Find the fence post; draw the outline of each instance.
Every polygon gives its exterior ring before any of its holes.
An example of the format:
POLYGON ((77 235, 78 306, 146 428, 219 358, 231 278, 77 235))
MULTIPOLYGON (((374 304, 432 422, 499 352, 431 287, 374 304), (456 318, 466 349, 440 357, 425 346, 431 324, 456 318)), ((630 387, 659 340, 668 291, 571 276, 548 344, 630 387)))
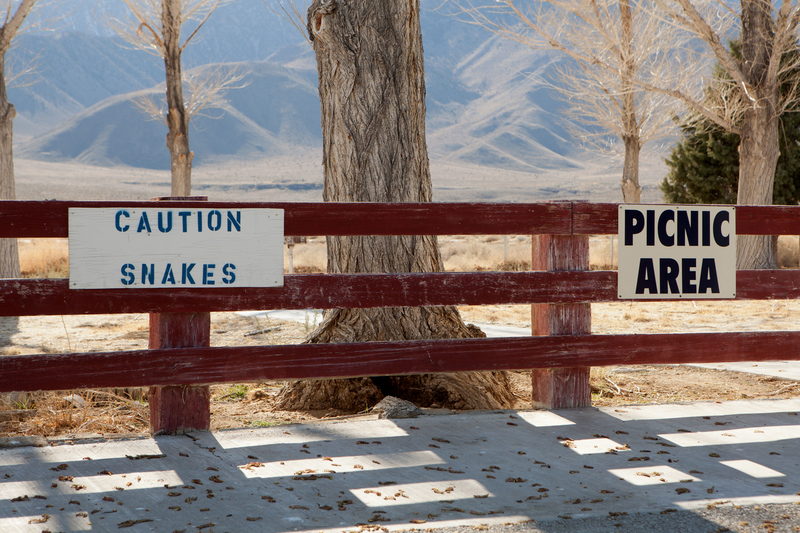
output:
MULTIPOLYGON (((210 426, 210 386, 171 385, 150 388, 150 430, 152 435, 179 434, 191 430, 208 430, 210 426)), ((195 313, 150 313, 150 322, 149 349, 170 348, 210 347, 210 312, 197 312, 195 313)), ((205 201, 208 197, 165 197, 153 199, 159 201, 167 200, 198 201, 205 201)))
MULTIPOLYGON (((590 367, 575 367, 573 368, 542 368, 532 369, 532 403, 534 408, 567 408, 586 407, 591 405, 591 396, 589 379, 590 367)), ((532 270, 568 271, 589 269, 589 242, 588 235, 532 235, 532 270)), ((582 335, 591 333, 591 304, 532 304, 532 336, 554 335, 582 335)))

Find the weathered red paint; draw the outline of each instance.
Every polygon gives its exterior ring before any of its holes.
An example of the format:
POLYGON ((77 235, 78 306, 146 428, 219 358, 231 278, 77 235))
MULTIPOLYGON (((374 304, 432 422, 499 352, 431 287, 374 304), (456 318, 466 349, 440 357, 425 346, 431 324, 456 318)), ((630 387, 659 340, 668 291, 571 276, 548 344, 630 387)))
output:
MULTIPOLYGON (((176 202, 163 201, 164 208, 270 208, 285 209, 285 232, 287 236, 332 235, 362 235, 367 227, 372 235, 430 234, 448 235, 487 234, 617 234, 618 204, 582 203, 499 204, 483 203, 406 203, 390 204, 368 203, 260 203, 187 201, 178 206, 176 202)), ((68 237, 68 208, 73 207, 151 207, 148 202, 26 201, 0 200, 0 238, 68 237)), ((744 206, 736 206, 737 234, 769 235, 796 235, 800 226, 800 206, 744 206)))
MULTIPOLYGON (((571 272, 494 272, 406 274, 331 274, 285 275, 283 288, 203 289, 136 289, 70 290, 66 279, 24 279, 0 280, 0 316, 21 316, 165 312, 190 312, 195 310, 224 311, 260 309, 356 308, 402 306, 473 305, 552 303, 592 303, 617 301, 617 271, 575 271, 571 272)), ((737 271, 737 300, 800 298, 800 270, 778 270, 737 271)))
MULTIPOLYGON (((154 314, 150 351, 0 357, 0 392, 19 390, 61 390, 74 388, 154 386, 154 432, 208 427, 208 384, 266 379, 293 379, 532 368, 566 368, 567 386, 550 377, 549 390, 540 385, 536 394, 556 406, 559 395, 574 399, 588 390, 584 369, 592 366, 794 359, 800 332, 590 336, 586 311, 590 302, 617 301, 616 272, 559 271, 577 255, 583 256, 587 234, 617 233, 617 204, 378 204, 360 203, 288 204, 218 203, 191 201, 163 201, 158 208, 284 208, 287 235, 498 234, 555 234, 535 239, 541 256, 533 263, 549 272, 315 275, 285 276, 285 287, 265 289, 69 290, 67 280, 0 280, 0 316, 144 312, 154 314), (549 336, 520 339, 484 339, 320 345, 208 348, 208 310, 336 308, 435 305, 474 305, 502 303, 545 304, 532 311, 534 330, 549 336)), ((150 202, 40 202, 0 201, 0 237, 67 237, 68 207, 154 207, 150 202)), ((737 299, 800 299, 800 270, 738 271, 737 299)), ((800 226, 800 207, 765 206, 737 206, 737 232, 741 234, 797 234, 800 226)))
MULTIPOLYGON (((484 234, 522 234, 543 233, 566 234, 571 233, 570 204, 414 203, 293 203, 183 202, 159 201, 159 208, 200 209, 271 208, 285 210, 285 236, 339 235, 363 235, 367 230, 369 235, 484 234)), ((68 209, 72 207, 129 207, 154 208, 151 202, 4 201, 0 201, 0 238, 68 237, 68 209)))
MULTIPOLYGON (((800 233, 800 206, 768 206, 736 205, 736 233, 740 235, 796 235, 800 233)), ((618 204, 606 204, 575 202, 573 206, 573 234, 597 235, 618 234, 618 204)))
POLYGON ((571 335, 540 337, 384 342, 346 344, 309 344, 276 346, 184 348, 99 353, 22 355, 0 357, 0 392, 116 387, 161 386, 178 383, 195 385, 252 381, 454 372, 461 371, 652 364, 671 364, 785 360, 797 359, 800 332, 741 332, 729 333, 656 334, 644 335, 571 335))
MULTIPOLYGON (((154 386, 150 388, 150 430, 152 434, 171 434, 182 433, 188 430, 208 430, 210 426, 210 393, 209 386, 185 385, 154 386)), ((210 312, 200 313, 178 313, 150 314, 149 346, 151 350, 175 348, 208 348, 210 344, 210 312)), ((181 383, 181 381, 171 378, 169 383, 181 383)))
MULTIPOLYGON (((532 403, 534 407, 549 408, 568 408, 591 406, 591 397, 589 380, 590 368, 583 366, 566 368, 533 368, 531 373, 532 387, 532 403)), ((589 269, 589 235, 568 236, 564 235, 534 235, 532 239, 532 269, 537 270, 562 272, 569 271, 585 271, 589 269)), ((566 335, 589 335, 591 331, 591 306, 587 303, 532 304, 532 335, 537 336, 566 335)))

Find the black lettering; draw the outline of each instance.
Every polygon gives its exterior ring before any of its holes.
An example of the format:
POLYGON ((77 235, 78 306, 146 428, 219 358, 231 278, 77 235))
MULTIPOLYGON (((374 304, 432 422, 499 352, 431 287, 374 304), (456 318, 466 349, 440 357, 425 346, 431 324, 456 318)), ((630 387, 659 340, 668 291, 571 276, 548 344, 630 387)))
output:
POLYGON ((710 211, 702 211, 702 246, 706 247, 711 245, 711 226, 710 211))
POLYGON ((644 216, 640 211, 629 209, 625 210, 625 226, 624 237, 625 239, 624 244, 627 246, 633 246, 633 236, 641 232, 644 228, 644 216))
POLYGON ((646 216, 647 221, 646 224, 646 246, 655 246, 655 210, 646 210, 646 216))
POLYGON ((696 258, 683 258, 681 262, 682 294, 695 294, 697 291, 697 287, 694 282, 696 279, 696 258))
POLYGON ((658 291, 654 266, 652 258, 641 258, 640 262, 635 293, 638 294, 643 294, 646 289, 652 294, 657 294, 658 291))
POLYGON ((663 246, 669 247, 674 246, 675 239, 674 235, 668 235, 666 226, 669 221, 674 221, 675 215, 674 211, 670 210, 664 210, 659 217, 658 226, 658 239, 663 246))
POLYGON ((730 243, 730 237, 722 234, 722 225, 725 221, 729 222, 729 211, 719 211, 714 219, 713 230, 714 240, 719 247, 728 247, 730 243))
POLYGON ((680 292, 678 287, 677 278, 680 272, 680 268, 678 263, 676 260, 669 258, 661 258, 660 261, 659 275, 660 283, 660 293, 663 294, 680 292))
POLYGON ((689 246, 698 246, 699 232, 698 215, 698 211, 690 211, 680 210, 677 214, 677 242, 678 246, 685 246, 687 242, 689 246))
POLYGON ((706 293, 710 289, 712 294, 717 294, 720 292, 719 283, 715 261, 713 258, 703 258, 701 265, 699 283, 699 293, 706 293))

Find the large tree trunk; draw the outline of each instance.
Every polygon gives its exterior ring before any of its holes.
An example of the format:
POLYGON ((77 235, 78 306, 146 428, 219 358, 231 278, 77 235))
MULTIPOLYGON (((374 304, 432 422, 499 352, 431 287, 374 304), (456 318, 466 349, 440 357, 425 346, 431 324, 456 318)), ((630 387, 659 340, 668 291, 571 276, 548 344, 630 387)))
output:
POLYGON ((190 150, 188 133, 189 125, 189 117, 184 105, 181 59, 182 51, 180 44, 181 14, 181 0, 162 0, 162 33, 164 41, 164 56, 166 79, 166 90, 167 112, 166 121, 168 128, 166 140, 171 159, 171 196, 191 196, 191 175, 193 154, 190 150))
MULTIPOLYGON (((751 96, 755 100, 745 114, 741 128, 741 139, 739 147, 740 163, 737 204, 752 205, 772 205, 775 170, 779 156, 779 125, 778 104, 780 96, 780 87, 778 78, 771 79, 768 69, 773 46, 771 4, 755 0, 742 0, 742 70, 750 86, 751 96)), ((740 236, 737 240, 737 269, 762 269, 777 268, 776 251, 776 239, 770 236, 740 236)))
MULTIPOLYGON (((13 154, 13 120, 16 114, 14 106, 8 102, 5 80, 5 54, 3 51, 0 55, 0 200, 16 200, 13 154)), ((20 278, 20 266, 17 239, 0 239, 0 278, 20 278)))
MULTIPOLYGON (((348 1, 315 0, 308 10, 308 27, 317 58, 323 129, 324 200, 339 202, 430 202, 433 196, 425 136, 425 92, 422 44, 418 0, 348 1)), ((496 408, 510 405, 514 398, 506 389, 503 374, 477 373, 450 379, 439 376, 392 377, 322 382, 293 382, 281 393, 281 409, 323 409, 362 410, 387 394, 398 395, 410 401, 462 408, 496 408)), ((306 342, 339 342, 458 338, 484 336, 477 327, 465 325, 454 307, 332 310, 326 313, 324 321, 306 342)), ((328 271, 336 273, 401 273, 442 271, 443 263, 435 236, 383 236, 379 237, 328 237, 328 271)))

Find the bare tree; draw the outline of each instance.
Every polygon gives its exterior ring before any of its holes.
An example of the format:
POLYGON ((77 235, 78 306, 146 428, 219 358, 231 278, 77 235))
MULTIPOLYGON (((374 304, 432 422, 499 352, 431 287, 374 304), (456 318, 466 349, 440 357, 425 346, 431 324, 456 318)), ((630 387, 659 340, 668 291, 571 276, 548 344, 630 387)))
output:
POLYGON ((240 79, 238 73, 217 79, 212 83, 199 80, 191 92, 192 98, 187 101, 184 97, 182 62, 182 53, 211 15, 225 0, 124 0, 133 18, 126 21, 112 21, 112 26, 124 40, 138 48, 164 59, 166 86, 166 109, 162 110, 152 102, 142 104, 148 112, 165 120, 168 130, 166 141, 171 159, 171 196, 189 196, 191 192, 191 175, 193 154, 189 146, 189 123, 193 115, 214 103, 224 92, 240 79), (185 39, 181 40, 181 33, 184 23, 195 22, 194 27, 185 39))
MULTIPOLYGON (((432 187, 425 135, 425 88, 419 0, 356 0, 349 2, 315 0, 308 9, 308 30, 317 60, 322 117, 324 184, 323 200, 331 202, 431 202, 432 187)), ((404 395, 414 388, 415 396, 404 396, 414 402, 462 407, 494 408, 508 404, 512 397, 503 382, 504 374, 471 374, 436 376, 389 377, 293 383, 281 392, 281 408, 363 410, 365 403, 374 404, 383 394, 404 395)), ((477 327, 465 325, 455 307, 352 309, 331 310, 306 342, 341 342, 470 337, 485 336, 477 327)), ((443 264, 436 236, 328 237, 328 271, 338 273, 405 273, 442 271, 443 264)))
MULTIPOLYGON (((0 32, 0 200, 16 200, 15 180, 13 156, 13 121, 16 114, 15 108, 8 100, 6 81, 6 54, 24 22, 33 9, 36 0, 24 0, 18 1, 6 0, 5 15, 0 32)), ((0 239, 0 278, 15 278, 20 276, 20 266, 17 239, 0 239)))
MULTIPOLYGON (((741 0, 738 11, 723 2, 707 5, 698 0, 653 0, 656 5, 654 16, 666 18, 677 27, 700 39, 710 49, 727 76, 719 78, 710 98, 688 93, 656 81, 642 87, 648 90, 672 96, 680 100, 697 116, 709 119, 729 132, 740 134, 738 204, 768 205, 772 203, 775 170, 779 154, 779 133, 780 115, 786 110, 797 106, 800 95, 798 90, 799 78, 790 74, 800 68, 800 55, 797 50, 800 8, 791 1, 741 0), (742 60, 736 59, 723 41, 727 37, 725 20, 732 20, 741 37, 742 60)), ((737 243, 737 267, 741 269, 776 268, 776 240, 769 236, 739 236, 737 243)))
POLYGON ((555 87, 570 105, 566 115, 573 120, 568 128, 573 137, 591 146, 624 152, 624 160, 621 185, 624 201, 630 203, 640 202, 639 167, 639 153, 646 143, 669 134, 674 130, 673 118, 679 107, 672 98, 644 90, 635 80, 645 83, 669 78, 675 86, 683 86, 693 81, 686 65, 696 65, 700 58, 686 47, 686 35, 667 22, 651 16, 640 8, 635 0, 546 0, 528 8, 521 8, 516 0, 505 0, 477 5, 468 0, 454 0, 459 6, 457 17, 480 25, 501 36, 534 48, 554 49, 568 56, 572 61, 557 71, 558 82, 555 87))

